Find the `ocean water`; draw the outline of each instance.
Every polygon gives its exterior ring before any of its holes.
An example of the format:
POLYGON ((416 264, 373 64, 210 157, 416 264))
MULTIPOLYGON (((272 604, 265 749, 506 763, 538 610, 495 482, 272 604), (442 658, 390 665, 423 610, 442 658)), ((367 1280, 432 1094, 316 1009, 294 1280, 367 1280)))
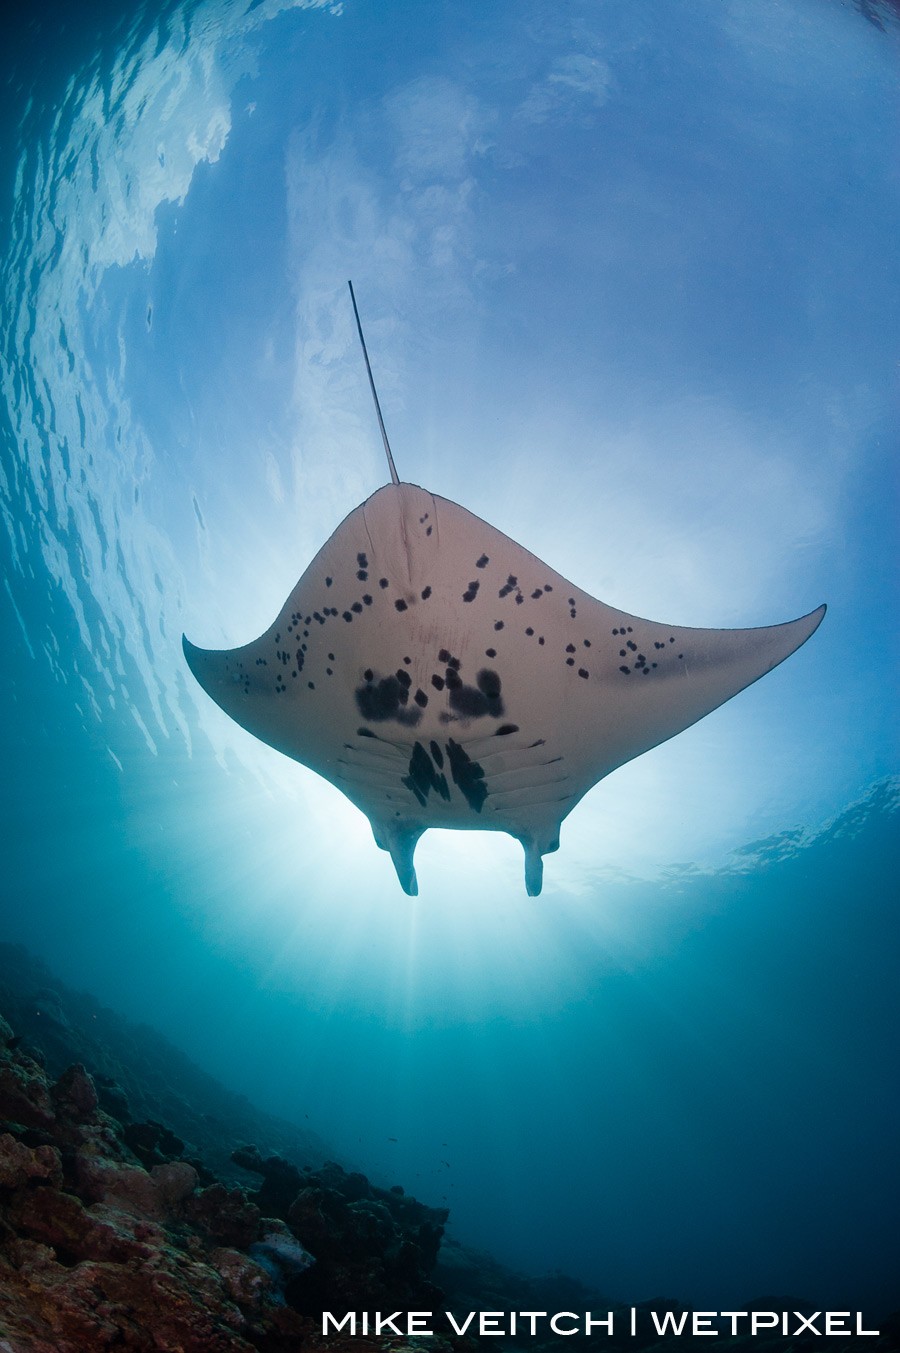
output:
POLYGON ((184 5, 48 9, 10 24, 3 111, 2 326, 3 938, 24 942, 69 982, 162 1030, 207 1069, 273 1112, 308 1121, 344 1161, 451 1210, 450 1234, 530 1273, 561 1269, 624 1302, 668 1295, 713 1310, 775 1292, 877 1315, 898 1307, 898 1195, 896 526, 900 28, 893 5, 815 0, 492 6, 210 1, 184 5), (572 813, 538 899, 525 897, 519 846, 492 833, 429 833, 417 851, 420 897, 403 896, 363 817, 329 785, 249 738, 206 699, 183 664, 180 634, 214 648, 255 638, 339 520, 387 478, 345 291, 354 277, 399 473, 481 514, 594 595, 637 614, 698 626, 773 624, 830 603, 821 631, 779 670, 679 737, 614 773, 572 813))

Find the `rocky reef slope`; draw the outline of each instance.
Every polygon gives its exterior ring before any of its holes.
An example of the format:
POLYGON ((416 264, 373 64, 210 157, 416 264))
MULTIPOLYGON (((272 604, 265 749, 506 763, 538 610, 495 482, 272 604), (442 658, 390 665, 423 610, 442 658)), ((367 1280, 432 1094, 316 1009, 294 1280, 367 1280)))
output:
MULTIPOLYGON (((155 1032, 131 1024, 64 986, 22 949, 0 944, 0 1353, 297 1353, 301 1350, 427 1349, 434 1353, 473 1349, 481 1341, 473 1336, 418 1339, 321 1333, 321 1311, 541 1311, 608 1312, 615 1304, 566 1277, 526 1278, 443 1238, 448 1211, 426 1207, 396 1186, 384 1189, 333 1162, 320 1163, 326 1148, 310 1132, 262 1113, 209 1078, 155 1032)), ((626 1313, 618 1307, 614 1338, 603 1332, 575 1343, 636 1351, 673 1345, 673 1338, 628 1337, 626 1313)), ((864 1346, 871 1353, 900 1347, 900 1320, 891 1319, 878 1339, 829 1339, 830 1349, 864 1346)), ((814 1340, 718 1337, 715 1344, 757 1352, 814 1346, 814 1340)), ((492 1345, 512 1343, 538 1352, 560 1344, 544 1325, 536 1336, 492 1336, 492 1345)), ((679 1302, 658 1300, 644 1305, 679 1313, 679 1302)), ((685 1334, 676 1340, 679 1348, 702 1342, 685 1334)))
MULTIPOLYGON (((12 1018, 0 1018, 0 1348, 5 1353, 98 1353, 102 1350, 177 1350, 181 1353, 270 1353, 318 1347, 321 1310, 434 1308, 443 1298, 431 1278, 447 1215, 407 1197, 401 1187, 385 1190, 329 1161, 315 1170, 302 1158, 322 1147, 309 1133, 262 1114, 206 1077, 159 1036, 120 1020, 88 998, 68 991, 23 950, 0 945, 0 1008, 12 1018), (248 1137, 279 1147, 264 1156, 248 1137)), ((388 1346, 390 1341, 331 1336, 329 1348, 388 1346)))

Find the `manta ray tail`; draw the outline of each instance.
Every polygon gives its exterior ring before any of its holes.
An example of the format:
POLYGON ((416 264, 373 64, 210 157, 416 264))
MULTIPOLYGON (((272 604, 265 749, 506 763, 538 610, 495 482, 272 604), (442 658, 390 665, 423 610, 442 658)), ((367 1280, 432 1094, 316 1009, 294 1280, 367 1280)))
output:
POLYGON ((396 469, 387 435, 371 367, 352 283, 349 279, 348 284, 359 337, 379 425, 392 482, 395 486, 400 482, 396 469))

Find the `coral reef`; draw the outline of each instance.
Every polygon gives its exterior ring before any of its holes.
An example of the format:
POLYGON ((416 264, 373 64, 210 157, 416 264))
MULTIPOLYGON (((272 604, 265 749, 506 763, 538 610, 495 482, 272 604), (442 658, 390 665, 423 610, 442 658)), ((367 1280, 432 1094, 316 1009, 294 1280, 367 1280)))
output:
MULTIPOLYGON (((254 1195, 218 1181, 204 1182, 194 1165, 179 1157, 184 1143, 158 1123, 124 1126, 101 1108, 95 1083, 82 1064, 71 1064, 53 1082, 2 1017, 0 1021, 0 1189, 0 1345, 6 1353, 99 1353, 103 1350, 178 1350, 189 1353, 279 1353, 318 1345, 322 1306, 403 1309, 438 1303, 443 1295, 429 1282, 446 1218, 398 1192, 385 1192, 331 1163, 314 1172, 248 1146, 235 1154, 263 1181, 254 1195)), ((348 1336, 328 1339, 333 1350, 349 1346, 348 1336)), ((386 1346, 386 1341, 354 1339, 353 1346, 386 1346)))
MULTIPOLYGON (((527 1278, 444 1237, 447 1210, 427 1207, 396 1186, 385 1189, 331 1161, 313 1168, 316 1140, 302 1129, 259 1113, 199 1071, 159 1035, 132 1025, 64 987, 22 949, 0 949, 0 1054, 0 1353, 285 1353, 420 1349, 440 1353, 474 1349, 478 1338, 437 1335, 425 1339, 321 1333, 321 1311, 616 1311, 615 1333, 575 1337, 576 1344, 639 1351, 662 1348, 645 1318, 638 1338, 629 1337, 625 1309, 564 1275, 527 1278)), ((808 1339, 720 1337, 715 1344, 760 1353, 812 1346, 808 1339)), ((900 1316, 882 1320, 880 1339, 828 1341, 835 1351, 864 1343, 868 1353, 900 1348, 900 1316)), ((546 1353, 560 1341, 545 1329, 498 1342, 546 1353)), ((761 1309, 806 1309, 796 1298, 767 1298, 761 1309)), ((683 1313, 679 1302, 658 1299, 642 1307, 683 1313)), ((678 1347, 701 1342, 685 1333, 678 1347)))
POLYGON ((199 1169, 198 1161, 217 1179, 237 1185, 246 1178, 231 1160, 231 1153, 244 1142, 259 1141, 295 1165, 318 1164, 330 1154, 326 1143, 305 1127, 265 1114, 206 1074, 157 1031, 129 1020, 105 1008, 90 995, 69 990, 46 966, 20 946, 0 942, 0 1010, 13 1027, 23 1049, 37 1057, 52 1079, 57 1077, 76 1061, 89 1068, 102 1109, 128 1128, 128 1144, 145 1166, 185 1153, 199 1169))
MULTIPOLYGON (((104 1350, 179 1350, 183 1353, 277 1353, 319 1347, 322 1309, 439 1307, 443 1295, 430 1279, 448 1213, 428 1208, 397 1189, 384 1190, 331 1162, 313 1170, 309 1160, 327 1153, 312 1133, 263 1114, 213 1081, 156 1033, 128 1022, 68 989, 20 947, 0 945, 0 1055, 0 1348, 5 1353, 100 1353, 104 1350), (251 1140, 277 1148, 264 1156, 251 1140)), ((388 1347, 391 1340, 331 1335, 330 1349, 388 1347)))

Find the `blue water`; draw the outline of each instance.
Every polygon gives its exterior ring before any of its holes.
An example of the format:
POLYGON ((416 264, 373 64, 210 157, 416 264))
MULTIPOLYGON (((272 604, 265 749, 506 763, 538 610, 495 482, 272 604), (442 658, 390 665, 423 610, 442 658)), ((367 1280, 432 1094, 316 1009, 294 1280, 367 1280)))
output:
POLYGON ((895 503, 896 409, 898 29, 892 6, 819 3, 524 6, 439 5, 243 6, 213 1, 159 11, 87 12, 72 31, 51 11, 13 34, 4 96, 2 341, 3 937, 25 942, 66 980, 163 1031, 212 1072, 268 1109, 310 1123, 344 1160, 451 1210, 450 1233, 532 1273, 559 1267, 623 1301, 668 1295, 716 1310, 774 1291, 875 1314, 897 1307, 897 800, 895 503), (539 900, 524 897, 518 846, 483 833, 431 833, 417 853, 421 897, 402 896, 364 821, 335 790, 246 737, 204 698, 182 662, 180 638, 232 646, 265 628, 319 544, 385 476, 344 292, 355 277, 400 473, 479 512, 594 594, 634 612, 694 625, 770 624, 830 603, 824 627, 790 662, 698 726, 610 777, 571 815, 539 900))

